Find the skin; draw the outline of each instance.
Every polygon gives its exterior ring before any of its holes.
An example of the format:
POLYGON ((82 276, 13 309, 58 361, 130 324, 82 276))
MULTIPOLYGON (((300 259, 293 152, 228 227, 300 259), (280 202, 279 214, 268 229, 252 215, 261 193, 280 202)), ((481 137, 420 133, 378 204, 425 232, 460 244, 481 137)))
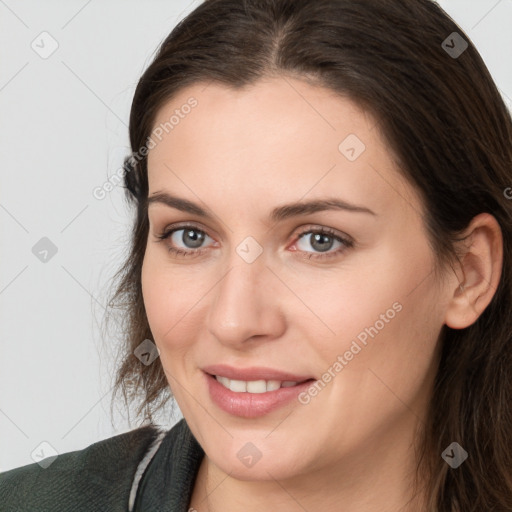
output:
MULTIPOLYGON (((310 510, 356 512, 420 510, 422 495, 412 496, 415 434, 423 424, 438 360, 438 337, 443 324, 460 329, 474 322, 492 298, 501 270, 501 233, 493 216, 482 214, 468 228, 464 265, 439 274, 433 273, 435 261, 422 220, 423 205, 415 191, 398 172, 392 156, 373 119, 351 101, 296 78, 273 77, 238 91, 214 83, 190 85, 159 110, 154 127, 164 122, 193 95, 199 103, 148 154, 149 196, 165 191, 199 204, 213 214, 213 221, 154 202, 148 208, 150 228, 142 273, 143 294, 148 319, 168 382, 189 427, 205 451, 190 504, 197 511, 279 510, 283 512, 310 510), (211 401, 200 367, 221 362, 237 367, 266 366, 320 379, 365 328, 372 326, 397 302, 402 307, 308 404, 293 402, 255 420, 226 414, 211 401), (324 211, 271 223, 269 211, 284 203, 334 197, 371 209, 375 214, 336 210, 324 211), (301 230, 326 227, 352 239, 355 244, 330 258, 313 259, 324 254, 309 234, 298 240, 301 230), (186 257, 169 254, 169 245, 192 253, 195 246, 178 230, 171 239, 160 241, 157 236, 174 224, 191 222, 206 234, 201 255, 186 257), (355 161, 348 160, 337 147, 350 134, 355 134, 367 147, 355 161), (236 247, 250 235, 264 251, 250 264, 238 255, 236 247), (255 465, 246 468, 236 454, 249 441, 263 454, 255 465)), ((332 237, 331 255, 344 246, 332 237)))

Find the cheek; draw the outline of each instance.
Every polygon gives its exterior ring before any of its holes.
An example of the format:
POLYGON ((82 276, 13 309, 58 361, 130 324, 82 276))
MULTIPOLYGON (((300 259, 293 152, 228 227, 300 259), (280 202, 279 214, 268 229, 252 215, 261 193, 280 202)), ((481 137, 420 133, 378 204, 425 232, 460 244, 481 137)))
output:
POLYGON ((141 273, 141 281, 144 304, 148 322, 156 344, 160 351, 162 364, 174 372, 179 370, 183 363, 193 358, 195 347, 194 341, 200 338, 200 330, 204 328, 204 310, 207 299, 206 295, 218 279, 214 279, 216 274, 195 268, 194 265, 182 265, 170 264, 166 258, 165 251, 161 252, 150 247, 146 252, 141 273), (211 282, 207 279, 213 274, 211 282))
POLYGON ((317 336, 312 338, 317 340, 322 350, 330 351, 348 349, 352 339, 358 339, 363 342, 378 330, 379 337, 394 324, 400 324, 411 308, 420 307, 430 299, 422 295, 427 288, 417 285, 430 271, 430 261, 424 256, 419 255, 417 260, 408 257, 401 260, 398 254, 384 250, 357 260, 349 261, 338 269, 331 271, 312 270, 299 272, 299 267, 283 279, 293 288, 296 295, 308 308, 296 308, 294 324, 299 323, 306 332, 318 332, 317 336))
POLYGON ((314 280, 305 272, 288 277, 288 281, 294 283, 294 289, 314 314, 297 315, 301 331, 309 333, 308 339, 315 345, 314 350, 321 362, 320 371, 342 372, 353 376, 354 385, 361 386, 359 379, 368 378, 369 367, 382 376, 386 382, 398 384, 405 379, 413 379, 416 371, 420 380, 428 370, 442 324, 442 316, 432 271, 433 261, 427 247, 421 244, 408 248, 396 244, 394 249, 386 247, 351 265, 349 260, 341 272, 319 272, 314 280))
POLYGON ((168 344, 167 340, 173 340, 174 348, 179 349, 180 340, 185 340, 186 338, 174 335, 187 323, 179 320, 186 318, 187 312, 190 308, 190 303, 193 298, 188 295, 194 290, 184 280, 183 275, 172 271, 154 251, 148 250, 143 263, 141 275, 141 281, 144 304, 150 328, 155 339, 155 343, 161 348, 165 340, 165 346, 162 355, 163 360, 168 344))
POLYGON ((195 289, 183 282, 183 276, 176 272, 172 272, 159 255, 147 251, 142 268, 141 277, 142 291, 145 309, 153 339, 160 352, 160 361, 173 395, 180 405, 186 409, 186 396, 182 397, 181 383, 186 379, 183 374, 186 364, 189 359, 189 340, 194 338, 194 334, 187 331, 194 323, 187 323, 193 298, 186 296, 195 289))

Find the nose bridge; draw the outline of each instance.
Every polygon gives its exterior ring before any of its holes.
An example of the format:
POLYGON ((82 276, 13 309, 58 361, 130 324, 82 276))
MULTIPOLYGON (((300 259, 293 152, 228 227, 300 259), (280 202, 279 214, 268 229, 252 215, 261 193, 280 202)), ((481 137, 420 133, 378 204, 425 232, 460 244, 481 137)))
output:
POLYGON ((254 240, 245 239, 234 249, 227 260, 227 271, 217 284, 213 292, 214 298, 209 307, 208 320, 208 329, 221 343, 239 344, 255 335, 274 335, 273 331, 278 327, 280 313, 275 293, 270 293, 271 288, 268 284, 268 280, 274 276, 266 266, 267 262, 264 256, 262 247, 254 240))

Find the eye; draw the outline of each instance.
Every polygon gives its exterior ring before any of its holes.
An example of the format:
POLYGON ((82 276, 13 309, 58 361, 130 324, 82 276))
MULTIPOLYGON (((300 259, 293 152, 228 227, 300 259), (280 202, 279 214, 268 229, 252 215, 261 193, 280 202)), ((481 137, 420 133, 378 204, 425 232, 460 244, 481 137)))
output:
POLYGON ((207 238, 212 239, 205 232, 193 225, 186 225, 181 227, 173 226, 157 236, 159 242, 169 240, 173 245, 166 244, 169 252, 174 254, 177 256, 197 256, 205 250, 200 247, 207 238), (181 244, 185 244, 185 248, 176 247, 176 244, 181 244))
MULTIPOLYGON (((310 259, 323 259, 337 256, 348 249, 354 246, 354 242, 350 239, 329 228, 320 227, 317 229, 313 229, 309 228, 298 235, 298 239, 293 246, 297 246, 302 251, 309 252, 299 245, 306 241, 313 249, 321 253, 310 252, 309 255, 305 255, 304 257, 310 259), (337 250, 328 253, 335 243, 339 244, 337 250)), ((305 242, 303 245, 307 245, 305 242)))

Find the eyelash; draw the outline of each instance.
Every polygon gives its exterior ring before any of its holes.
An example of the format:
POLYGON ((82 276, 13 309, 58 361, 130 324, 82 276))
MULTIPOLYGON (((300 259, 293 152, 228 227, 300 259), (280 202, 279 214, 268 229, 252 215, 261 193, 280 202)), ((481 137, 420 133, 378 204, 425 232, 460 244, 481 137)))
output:
MULTIPOLYGON (((310 226, 300 232, 297 236, 295 244, 306 234, 321 234, 328 235, 344 245, 334 252, 320 253, 305 253, 309 255, 303 258, 310 259, 321 260, 339 256, 341 253, 354 246, 354 242, 348 238, 341 236, 336 232, 330 228, 325 227, 314 229, 310 226)), ((209 236, 205 231, 194 225, 190 224, 176 226, 171 226, 162 233, 157 235, 157 242, 163 242, 169 238, 174 232, 182 230, 192 230, 209 236)), ((178 249, 167 245, 168 251, 176 256, 191 257, 197 257, 207 250, 206 248, 194 249, 188 250, 178 249)))

